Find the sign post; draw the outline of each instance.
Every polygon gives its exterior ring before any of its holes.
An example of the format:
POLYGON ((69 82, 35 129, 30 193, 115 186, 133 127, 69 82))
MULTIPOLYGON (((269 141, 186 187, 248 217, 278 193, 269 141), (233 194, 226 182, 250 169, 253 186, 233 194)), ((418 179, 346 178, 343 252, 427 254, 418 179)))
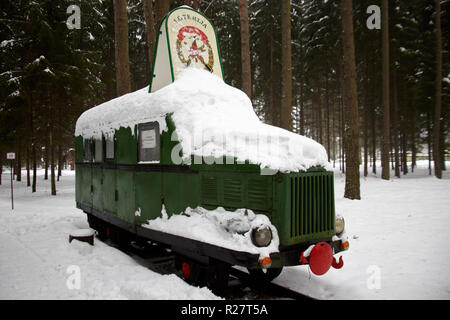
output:
POLYGON ((15 153, 13 152, 9 153, 7 153, 7 160, 10 160, 11 162, 11 194, 11 198, 12 210, 14 210, 13 192, 13 168, 15 157, 15 153))

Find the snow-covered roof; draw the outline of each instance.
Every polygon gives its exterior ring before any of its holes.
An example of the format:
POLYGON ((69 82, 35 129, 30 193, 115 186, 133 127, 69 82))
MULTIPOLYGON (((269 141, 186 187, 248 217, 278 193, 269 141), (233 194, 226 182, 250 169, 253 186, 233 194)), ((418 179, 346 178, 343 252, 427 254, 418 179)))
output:
POLYGON ((158 120, 161 132, 167 130, 165 115, 171 114, 176 127, 176 133, 183 151, 183 162, 190 165, 191 155, 207 157, 236 157, 238 161, 248 161, 261 167, 286 172, 302 171, 314 166, 330 167, 324 147, 313 140, 277 127, 262 123, 255 113, 250 100, 244 92, 228 85, 220 78, 204 70, 193 68, 186 68, 173 83, 153 93, 149 93, 147 87, 111 100, 84 112, 77 121, 75 135, 87 138, 99 138, 103 135, 110 135, 121 127, 131 127, 133 133, 135 124, 158 120))

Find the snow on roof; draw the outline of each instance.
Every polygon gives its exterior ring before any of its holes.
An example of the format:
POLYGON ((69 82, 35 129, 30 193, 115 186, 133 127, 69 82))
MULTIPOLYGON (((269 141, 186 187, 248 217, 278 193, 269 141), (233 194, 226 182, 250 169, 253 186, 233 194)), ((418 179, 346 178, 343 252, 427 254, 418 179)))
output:
POLYGON ((103 135, 111 135, 121 127, 131 127, 133 133, 135 124, 158 120, 161 132, 167 130, 165 115, 171 114, 176 127, 176 134, 181 145, 183 154, 182 163, 191 164, 191 155, 203 157, 236 157, 239 162, 248 161, 261 167, 284 172, 292 172, 303 171, 314 166, 330 167, 324 147, 313 140, 277 127, 262 123, 255 113, 250 100, 244 92, 228 85, 220 78, 204 70, 193 68, 186 68, 173 83, 153 93, 149 93, 147 87, 119 97, 84 112, 77 121, 75 135, 87 138, 99 138, 103 135))

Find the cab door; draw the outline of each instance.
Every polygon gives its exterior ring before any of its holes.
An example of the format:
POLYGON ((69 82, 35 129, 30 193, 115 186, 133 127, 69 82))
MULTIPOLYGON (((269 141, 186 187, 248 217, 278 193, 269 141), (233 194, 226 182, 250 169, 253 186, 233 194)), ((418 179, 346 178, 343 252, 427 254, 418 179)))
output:
POLYGON ((92 192, 93 188, 92 183, 92 139, 83 139, 83 164, 81 174, 81 191, 80 189, 81 197, 81 203, 87 206, 92 207, 92 192))
POLYGON ((92 169, 92 207, 98 211, 103 212, 103 196, 102 198, 103 190, 103 171, 102 167, 103 159, 103 139, 94 139, 94 153, 92 169))
POLYGON ((162 202, 161 188, 162 182, 162 174, 160 163, 160 154, 161 148, 159 122, 154 122, 143 123, 138 125, 138 164, 136 172, 135 183, 136 208, 137 212, 135 216, 135 223, 140 224, 144 223, 148 220, 161 216, 162 202))

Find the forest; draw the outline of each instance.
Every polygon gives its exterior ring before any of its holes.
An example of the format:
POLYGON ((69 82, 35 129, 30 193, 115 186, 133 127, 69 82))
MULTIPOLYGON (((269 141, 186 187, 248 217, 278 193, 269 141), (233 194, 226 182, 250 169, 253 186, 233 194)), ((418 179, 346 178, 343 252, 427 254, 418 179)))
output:
POLYGON ((25 179, 34 192, 37 187, 36 170, 45 168, 45 177, 52 181, 52 194, 56 194, 56 187, 63 167, 73 154, 75 122, 85 110, 121 95, 147 86, 150 82, 156 35, 159 24, 167 12, 181 5, 189 5, 206 15, 216 28, 226 83, 242 90, 251 98, 255 111, 262 121, 314 139, 326 148, 330 162, 346 173, 346 198, 360 199, 359 184, 361 165, 364 176, 378 172, 387 180, 407 174, 414 169, 418 159, 429 161, 429 174, 441 179, 449 146, 450 64, 449 58, 450 0, 420 0, 400 1, 377 0, 339 1, 317 0, 60 0, 2 0, 0 4, 0 171, 7 164, 5 153, 16 152, 15 177, 18 181, 25 179), (75 28, 69 26, 73 4, 79 8, 80 24, 75 28), (26 170, 26 177, 22 177, 22 168, 26 170))

